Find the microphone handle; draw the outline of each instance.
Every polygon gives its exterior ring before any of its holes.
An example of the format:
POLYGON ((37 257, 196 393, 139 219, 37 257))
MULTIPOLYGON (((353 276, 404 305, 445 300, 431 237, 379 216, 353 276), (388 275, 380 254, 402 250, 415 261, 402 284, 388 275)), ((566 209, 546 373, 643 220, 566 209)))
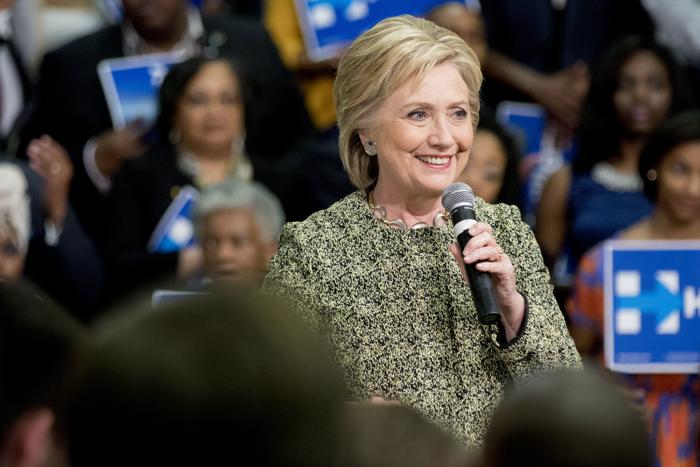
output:
MULTIPOLYGON (((477 270, 474 263, 470 264, 465 263, 465 267, 469 281, 473 299, 475 304, 478 319, 480 323, 488 325, 495 324, 500 320, 501 314, 495 298, 495 292, 491 276, 488 272, 477 270)), ((462 252, 471 238, 468 232, 468 229, 466 229, 458 235, 457 239, 462 252)))

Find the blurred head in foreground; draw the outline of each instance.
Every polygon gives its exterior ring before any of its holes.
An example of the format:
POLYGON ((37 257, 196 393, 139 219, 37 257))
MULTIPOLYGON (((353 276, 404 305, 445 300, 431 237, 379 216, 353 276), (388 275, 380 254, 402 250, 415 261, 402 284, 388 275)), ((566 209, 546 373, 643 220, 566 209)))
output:
POLYGON ((88 342, 86 331, 69 315, 26 285, 0 283, 0 466, 57 466, 66 465, 65 404, 78 376, 81 357, 88 342))
POLYGON ((494 414, 486 436, 485 451, 485 465, 492 467, 528 466, 547 467, 616 467, 651 467, 650 447, 640 412, 623 396, 622 392, 594 373, 556 372, 541 377, 526 383, 507 395, 494 414))
POLYGON ((448 433, 426 419, 416 411, 406 406, 378 404, 349 404, 344 410, 342 443, 340 447, 340 457, 338 465, 345 467, 382 467, 391 466, 414 467, 468 467, 474 465, 472 456, 461 443, 448 433))
POLYGON ((327 367, 321 350, 292 312, 256 294, 239 290, 235 295, 215 294, 184 300, 174 306, 137 314, 130 313, 105 323, 101 329, 96 352, 89 362, 85 383, 77 395, 71 418, 71 461, 73 467, 155 465, 179 466, 214 465, 219 463, 298 466, 332 466, 340 404, 335 376, 327 367))

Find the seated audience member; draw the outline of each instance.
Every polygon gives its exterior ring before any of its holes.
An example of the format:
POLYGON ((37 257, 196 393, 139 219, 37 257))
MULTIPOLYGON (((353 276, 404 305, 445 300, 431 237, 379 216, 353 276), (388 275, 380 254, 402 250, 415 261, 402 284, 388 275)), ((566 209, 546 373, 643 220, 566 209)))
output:
MULTIPOLYGON (((616 238, 626 240, 700 240, 700 112, 693 111, 675 116, 658 129, 642 152, 638 170, 644 184, 644 193, 654 205, 650 215, 619 233, 616 238)), ((650 413, 652 445, 656 454, 656 465, 669 466, 696 466, 697 455, 693 448, 698 422, 698 398, 700 394, 700 382, 697 375, 666 374, 648 375, 643 374, 633 375, 620 375, 624 383, 641 394, 645 407, 650 413)), ((582 354, 597 357, 603 364, 604 338, 603 248, 599 245, 584 256, 578 269, 573 294, 573 306, 571 310, 572 334, 582 354)))
POLYGON ((215 56, 236 60, 249 77, 253 104, 246 113, 246 148, 255 154, 274 162, 314 131, 303 102, 289 73, 281 62, 274 46, 263 27, 257 22, 233 17, 229 15, 202 17, 196 9, 188 7, 189 0, 123 0, 124 20, 122 24, 109 26, 74 41, 46 55, 39 74, 36 111, 23 132, 25 140, 47 133, 68 149, 77 171, 70 195, 77 213, 90 235, 101 240, 104 235, 104 194, 110 190, 113 176, 119 172, 124 162, 141 154, 147 149, 143 125, 135 122, 120 130, 113 130, 107 105, 97 72, 97 64, 105 59, 159 52, 173 52, 185 57, 197 55, 215 56))
POLYGON ((520 196, 520 181, 518 177, 518 168, 520 157, 517 146, 513 138, 507 132, 491 115, 482 112, 472 145, 468 162, 462 174, 458 176, 457 181, 466 183, 473 189, 474 193, 488 203, 506 203, 521 207, 520 196))
POLYGON ((240 465, 325 467, 334 465, 341 407, 340 386, 322 350, 293 312, 258 295, 239 290, 235 294, 203 296, 153 311, 146 307, 141 313, 116 316, 115 321, 104 323, 98 332, 100 342, 88 365, 84 383, 77 393, 70 419, 70 458, 72 467, 115 466, 186 466, 228 464, 240 465))
POLYGON ((639 154, 651 132, 669 117, 691 106, 691 100, 680 69, 667 49, 640 37, 628 37, 616 44, 606 55, 594 77, 586 103, 579 132, 580 147, 571 165, 564 166, 552 175, 543 188, 537 213, 536 234, 548 266, 552 267, 556 260, 568 250, 568 272, 573 272, 585 251, 649 214, 651 205, 642 192, 642 182, 637 173, 639 154))
POLYGON ((68 203, 68 188, 72 172, 70 160, 61 147, 47 136, 30 144, 31 170, 24 165, 0 160, 0 242, 2 246, 0 266, 0 279, 14 283, 23 277, 38 286, 82 320, 88 321, 96 310, 100 296, 102 280, 102 271, 93 245, 83 232, 68 203))
POLYGON ((66 433, 65 404, 77 378, 82 356, 89 342, 87 332, 69 316, 45 299, 40 298, 30 287, 0 283, 0 465, 12 467, 39 467, 68 465, 66 433))
POLYGON ((472 454, 454 437, 426 419, 413 409, 402 405, 376 404, 363 404, 348 404, 344 410, 342 438, 338 466, 349 467, 383 467, 390 466, 413 467, 465 467, 476 466, 476 456, 472 454))
POLYGON ((109 284, 113 293, 119 294, 174 274, 185 280, 200 269, 201 255, 198 247, 192 247, 177 253, 156 254, 146 249, 150 237, 180 188, 188 184, 200 189, 231 179, 250 181, 254 174, 254 168, 245 151, 243 142, 246 132, 244 113, 243 89, 239 77, 230 62, 225 60, 196 57, 174 66, 167 75, 160 90, 158 125, 159 142, 152 150, 140 157, 127 162, 115 181, 110 204, 109 261, 111 273, 109 284))
POLYGON ((650 449, 640 412, 614 387, 598 375, 591 373, 555 372, 529 381, 507 393, 494 414, 487 433, 484 451, 484 465, 490 467, 651 467, 650 449))
POLYGON ((284 213, 278 200, 266 188, 255 182, 243 182, 236 180, 228 180, 205 190, 197 201, 195 216, 195 228, 202 250, 205 279, 215 282, 249 283, 259 285, 266 274, 268 263, 277 250, 277 244, 284 221, 284 213))

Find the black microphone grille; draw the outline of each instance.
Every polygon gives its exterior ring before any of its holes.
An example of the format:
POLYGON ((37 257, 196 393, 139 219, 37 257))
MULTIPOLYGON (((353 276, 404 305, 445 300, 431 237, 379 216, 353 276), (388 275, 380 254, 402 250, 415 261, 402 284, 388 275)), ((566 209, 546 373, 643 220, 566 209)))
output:
POLYGON ((449 212, 451 212, 458 207, 462 206, 466 206, 473 209, 475 198, 473 191, 469 185, 462 183, 454 183, 450 185, 443 191, 442 202, 443 207, 449 212))

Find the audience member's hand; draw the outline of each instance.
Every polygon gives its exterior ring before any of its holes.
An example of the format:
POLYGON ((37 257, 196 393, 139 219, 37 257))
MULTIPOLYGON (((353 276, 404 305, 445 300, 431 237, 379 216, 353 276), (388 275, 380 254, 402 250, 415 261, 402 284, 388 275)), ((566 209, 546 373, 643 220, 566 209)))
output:
POLYGON ((108 130, 98 137, 96 141, 95 158, 97 166, 102 173, 106 176, 115 175, 120 170, 123 163, 127 160, 142 154, 147 148, 141 139, 145 130, 143 121, 139 120, 131 123, 121 130, 108 130))
POLYGON ((73 172, 73 165, 67 152, 62 146, 46 134, 31 141, 27 149, 27 153, 31 168, 42 176, 45 184, 44 193, 44 206, 47 217, 57 226, 62 226, 68 209, 68 199, 73 172))
POLYGON ((204 262, 202 248, 196 244, 195 246, 188 247, 181 250, 178 257, 177 278, 184 281, 189 279, 202 270, 204 262))
POLYGON ((582 104, 588 90, 590 79, 588 69, 585 64, 578 62, 569 67, 552 74, 542 76, 532 91, 533 97, 546 108, 553 117, 563 123, 568 129, 573 130, 578 126, 582 104))

